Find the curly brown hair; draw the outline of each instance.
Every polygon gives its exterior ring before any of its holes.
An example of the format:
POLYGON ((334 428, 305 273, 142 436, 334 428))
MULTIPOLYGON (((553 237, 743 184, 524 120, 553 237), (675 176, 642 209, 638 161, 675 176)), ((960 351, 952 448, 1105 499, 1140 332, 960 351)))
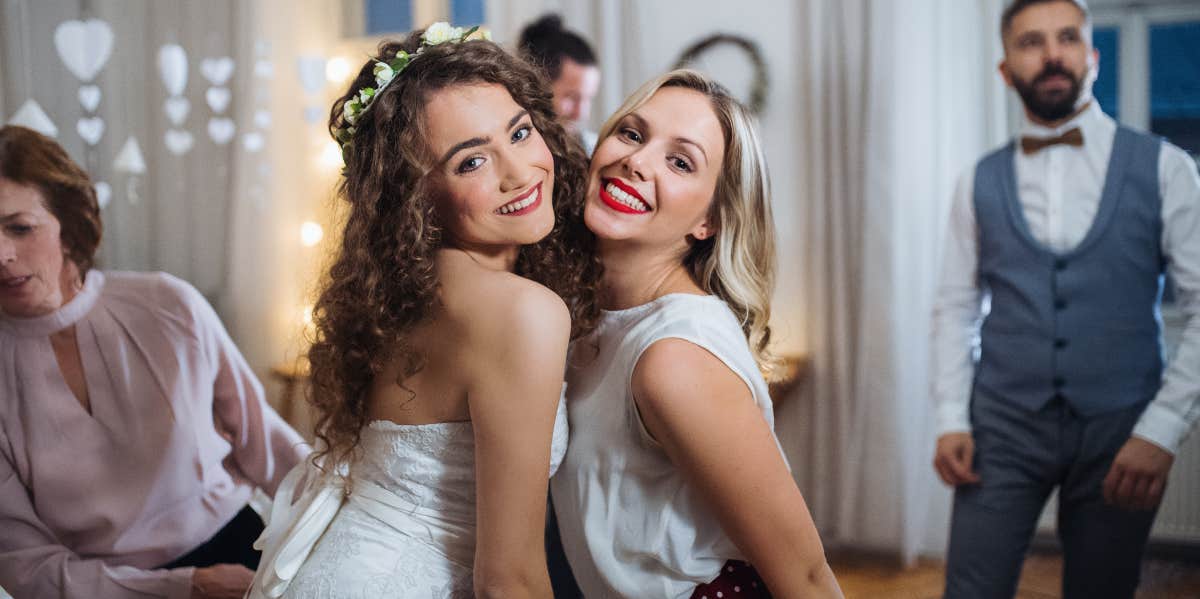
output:
MULTIPOLYGON (((354 136, 343 152, 346 165, 338 194, 350 204, 341 243, 313 312, 315 335, 308 354, 311 367, 310 402, 318 412, 316 435, 324 445, 315 456, 331 455, 337 462, 354 458, 367 417, 367 394, 373 380, 389 360, 401 360, 400 383, 422 369, 423 355, 407 338, 415 326, 430 317, 437 302, 438 279, 434 254, 442 245, 442 230, 427 177, 435 160, 425 142, 423 113, 428 97, 436 91, 461 84, 497 84, 505 88, 517 104, 526 110, 554 157, 554 227, 546 239, 520 249, 514 271, 553 290, 566 302, 572 317, 572 339, 592 330, 599 318, 598 289, 602 268, 594 250, 594 238, 582 220, 588 161, 580 145, 556 122, 548 85, 536 70, 489 41, 473 40, 425 47, 356 120, 354 136)), ((374 87, 373 67, 377 61, 387 62, 401 50, 413 54, 420 48, 420 30, 401 41, 384 41, 331 109, 329 124, 331 134, 346 126, 342 106, 365 87, 374 87)))

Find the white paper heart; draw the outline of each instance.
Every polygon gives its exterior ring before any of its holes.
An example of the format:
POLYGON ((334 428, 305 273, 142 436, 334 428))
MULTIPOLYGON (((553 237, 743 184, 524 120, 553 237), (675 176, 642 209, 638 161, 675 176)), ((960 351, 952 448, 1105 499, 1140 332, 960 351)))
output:
POLYGON ((269 61, 265 59, 260 59, 255 63, 254 72, 255 76, 266 79, 272 78, 274 74, 273 64, 269 61))
POLYGON ((114 169, 118 172, 133 174, 144 174, 146 171, 146 166, 139 145, 134 137, 130 136, 127 141, 122 147, 113 165, 114 169))
POLYGON ((98 117, 81 118, 77 123, 77 131, 82 139, 89 145, 95 146, 102 136, 105 128, 104 121, 98 117))
POLYGON ((103 209, 110 203, 112 191, 110 185, 106 182, 99 182, 94 185, 94 189, 96 193, 96 197, 99 207, 103 209))
POLYGON ((30 99, 25 102, 9 120, 7 124, 23 126, 39 132, 49 137, 57 137, 58 129, 45 112, 35 100, 30 99))
POLYGON ((92 80, 104 66, 110 58, 113 46, 113 34, 109 25, 104 21, 97 19, 91 19, 86 21, 70 20, 60 23, 56 28, 54 34, 54 43, 60 58, 70 71, 79 79, 86 82, 92 80))
POLYGON ((321 121, 326 115, 326 113, 323 108, 315 106, 310 106, 305 108, 303 114, 305 121, 311 124, 315 124, 321 121))
POLYGON ((78 96, 81 106, 83 106, 87 112, 94 112, 99 104, 102 96, 100 88, 94 85, 86 85, 79 88, 78 96))
POLYGON ((326 81, 325 69, 326 61, 324 57, 318 56, 300 56, 298 59, 298 72, 302 87, 305 92, 309 94, 314 94, 320 91, 323 87, 326 81))
POLYGON ((166 44, 160 48, 158 56, 158 64, 160 76, 170 96, 178 96, 182 94, 186 86, 188 76, 187 55, 185 50, 177 44, 166 44))
POLYGON ((226 118, 213 118, 209 120, 207 128, 208 133, 215 143, 219 145, 225 145, 232 139, 236 131, 235 123, 230 119, 226 118))
POLYGON ((263 135, 257 132, 252 132, 244 135, 242 139, 243 146, 247 152, 254 153, 258 152, 263 148, 265 141, 263 135))
POLYGON ((187 153, 192 147, 194 143, 194 139, 191 133, 185 130, 170 129, 164 134, 164 141, 166 146, 169 151, 176 155, 181 155, 187 153))
POLYGON ((254 124, 261 129, 266 129, 270 127, 271 123, 271 115, 268 110, 260 109, 254 112, 254 124))
POLYGON ((217 87, 212 87, 206 90, 205 98, 208 105, 214 113, 223 113, 228 106, 231 98, 231 94, 229 88, 217 87))
POLYGON ((230 78, 234 70, 234 62, 232 58, 228 57, 221 57, 219 58, 206 58, 201 61, 200 69, 205 78, 213 85, 218 86, 224 85, 230 78))
POLYGON ((172 124, 177 126, 182 124, 186 118, 190 110, 190 103, 185 97, 171 97, 166 100, 164 104, 164 110, 168 118, 172 124))

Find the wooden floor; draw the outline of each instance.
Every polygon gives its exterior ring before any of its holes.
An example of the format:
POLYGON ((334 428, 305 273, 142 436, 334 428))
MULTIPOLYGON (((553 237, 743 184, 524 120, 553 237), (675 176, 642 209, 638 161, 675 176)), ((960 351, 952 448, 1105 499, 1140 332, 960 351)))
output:
MULTIPOLYGON (((831 556, 831 564, 847 599, 940 599, 943 590, 944 568, 940 561, 922 560, 912 569, 902 569, 889 560, 879 558, 848 554, 831 556)), ((1150 559, 1144 562, 1142 580, 1136 599, 1200 599, 1200 563, 1181 560, 1150 559)), ((1034 554, 1026 561, 1016 599, 1052 599, 1061 597, 1061 557, 1053 554, 1034 554)))

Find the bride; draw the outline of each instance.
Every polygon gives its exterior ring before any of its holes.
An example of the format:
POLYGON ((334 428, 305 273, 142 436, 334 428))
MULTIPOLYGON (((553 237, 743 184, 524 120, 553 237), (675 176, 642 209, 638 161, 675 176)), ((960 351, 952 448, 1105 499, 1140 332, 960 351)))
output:
POLYGON ((561 391, 568 340, 586 332, 599 315, 595 291, 600 272, 581 213, 587 160, 554 120, 548 89, 531 68, 473 33, 439 23, 400 42, 385 42, 333 108, 329 129, 342 146, 347 166, 339 192, 349 205, 342 243, 314 312, 317 334, 310 353, 313 404, 318 413, 319 463, 297 467, 283 484, 259 547, 265 549, 250 597, 550 597, 542 534, 549 477, 565 453, 567 430, 561 391))

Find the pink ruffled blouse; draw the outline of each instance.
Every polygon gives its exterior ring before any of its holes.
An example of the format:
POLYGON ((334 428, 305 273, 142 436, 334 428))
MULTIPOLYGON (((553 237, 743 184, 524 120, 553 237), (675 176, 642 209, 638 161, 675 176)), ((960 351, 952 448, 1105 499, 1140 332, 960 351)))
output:
POLYGON ((54 313, 30 319, 0 317, 0 586, 17 597, 187 598, 193 569, 155 570, 208 540, 246 504, 255 486, 272 495, 283 477, 308 451, 301 438, 266 403, 261 385, 204 298, 191 285, 164 273, 88 272, 82 292, 54 313), (74 324, 91 405, 90 415, 72 393, 61 374, 48 335, 74 324))

